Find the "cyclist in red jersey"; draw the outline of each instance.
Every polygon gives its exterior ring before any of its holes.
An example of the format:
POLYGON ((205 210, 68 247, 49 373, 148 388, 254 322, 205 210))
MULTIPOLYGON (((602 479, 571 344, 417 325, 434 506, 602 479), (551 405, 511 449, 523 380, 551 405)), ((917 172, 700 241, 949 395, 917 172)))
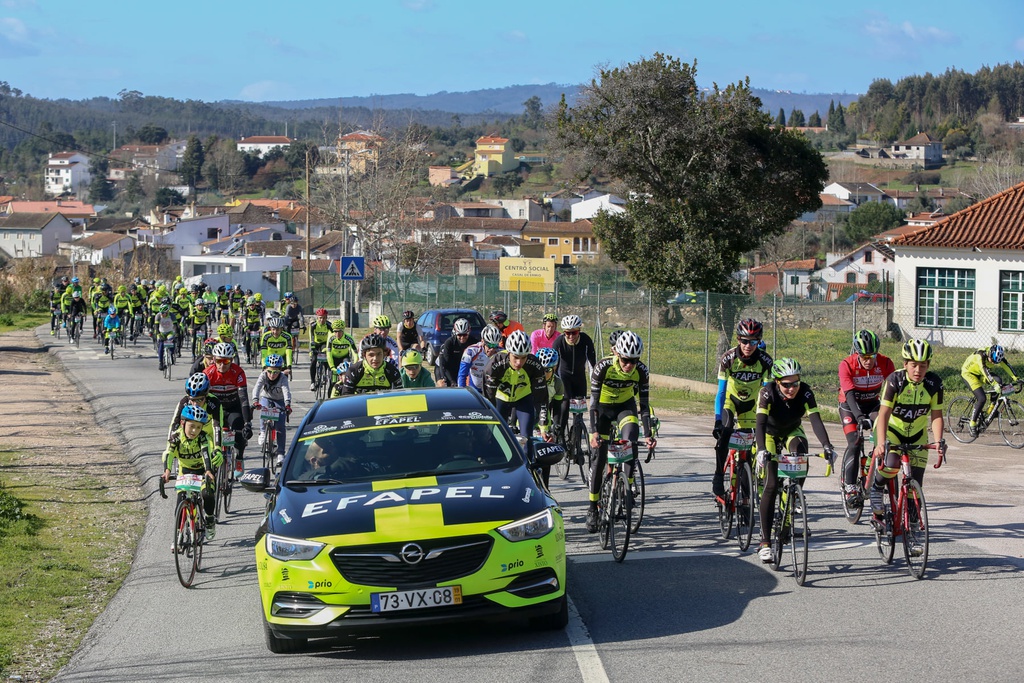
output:
POLYGON ((233 361, 235 349, 233 344, 221 342, 213 348, 214 363, 203 371, 210 380, 210 393, 219 399, 221 406, 224 426, 235 431, 235 447, 237 451, 236 474, 241 473, 244 469, 242 462, 247 441, 252 437, 251 410, 248 397, 246 376, 243 369, 233 361))
MULTIPOLYGON (((895 369, 893 361, 878 352, 879 340, 876 334, 869 330, 860 330, 854 338, 854 353, 840 362, 838 371, 840 384, 839 397, 839 412, 847 442, 847 446, 843 461, 842 480, 847 498, 856 498, 858 491, 855 482, 860 464, 855 456, 859 428, 872 428, 880 406, 880 393, 885 380, 895 369)), ((850 500, 855 504, 860 501, 850 500)))

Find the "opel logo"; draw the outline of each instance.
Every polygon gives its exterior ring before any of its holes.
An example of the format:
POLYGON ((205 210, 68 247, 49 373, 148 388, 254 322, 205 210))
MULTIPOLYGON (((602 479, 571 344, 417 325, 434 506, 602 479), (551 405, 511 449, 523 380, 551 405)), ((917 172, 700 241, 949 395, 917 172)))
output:
POLYGON ((408 543, 401 549, 400 554, 401 559, 406 563, 410 565, 417 565, 424 557, 424 553, 422 547, 415 543, 408 543))

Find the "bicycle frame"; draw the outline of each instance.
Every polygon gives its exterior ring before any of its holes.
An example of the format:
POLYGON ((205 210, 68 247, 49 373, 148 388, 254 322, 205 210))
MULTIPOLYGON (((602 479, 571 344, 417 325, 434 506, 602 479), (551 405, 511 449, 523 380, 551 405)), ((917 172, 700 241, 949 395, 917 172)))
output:
MULTIPOLYGON (((913 477, 910 462, 910 453, 920 450, 939 450, 939 444, 932 443, 923 445, 911 444, 887 444, 887 450, 900 453, 900 478, 899 485, 895 476, 886 480, 885 495, 888 501, 881 526, 875 523, 876 546, 885 564, 891 563, 895 548, 895 538, 902 538, 905 559, 911 576, 918 579, 923 577, 927 565, 928 553, 928 537, 927 506, 921 486, 913 477), (916 519, 912 519, 911 507, 916 507, 916 519)), ((945 460, 945 456, 941 454, 934 467, 939 469, 945 460)))

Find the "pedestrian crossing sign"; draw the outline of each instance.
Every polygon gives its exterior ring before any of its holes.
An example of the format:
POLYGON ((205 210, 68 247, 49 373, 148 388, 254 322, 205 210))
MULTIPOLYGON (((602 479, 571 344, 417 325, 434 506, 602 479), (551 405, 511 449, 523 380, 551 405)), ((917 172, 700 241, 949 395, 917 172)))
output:
POLYGON ((341 262, 341 271, 343 280, 363 280, 365 271, 364 263, 364 257, 356 257, 342 257, 341 262))

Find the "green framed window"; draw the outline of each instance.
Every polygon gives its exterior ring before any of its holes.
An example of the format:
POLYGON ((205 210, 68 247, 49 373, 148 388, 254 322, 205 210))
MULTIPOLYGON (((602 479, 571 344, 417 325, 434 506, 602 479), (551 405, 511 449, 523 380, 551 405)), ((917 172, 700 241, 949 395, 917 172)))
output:
POLYGON ((975 296, 975 269, 939 268, 917 268, 916 323, 918 327, 974 329, 975 296))

